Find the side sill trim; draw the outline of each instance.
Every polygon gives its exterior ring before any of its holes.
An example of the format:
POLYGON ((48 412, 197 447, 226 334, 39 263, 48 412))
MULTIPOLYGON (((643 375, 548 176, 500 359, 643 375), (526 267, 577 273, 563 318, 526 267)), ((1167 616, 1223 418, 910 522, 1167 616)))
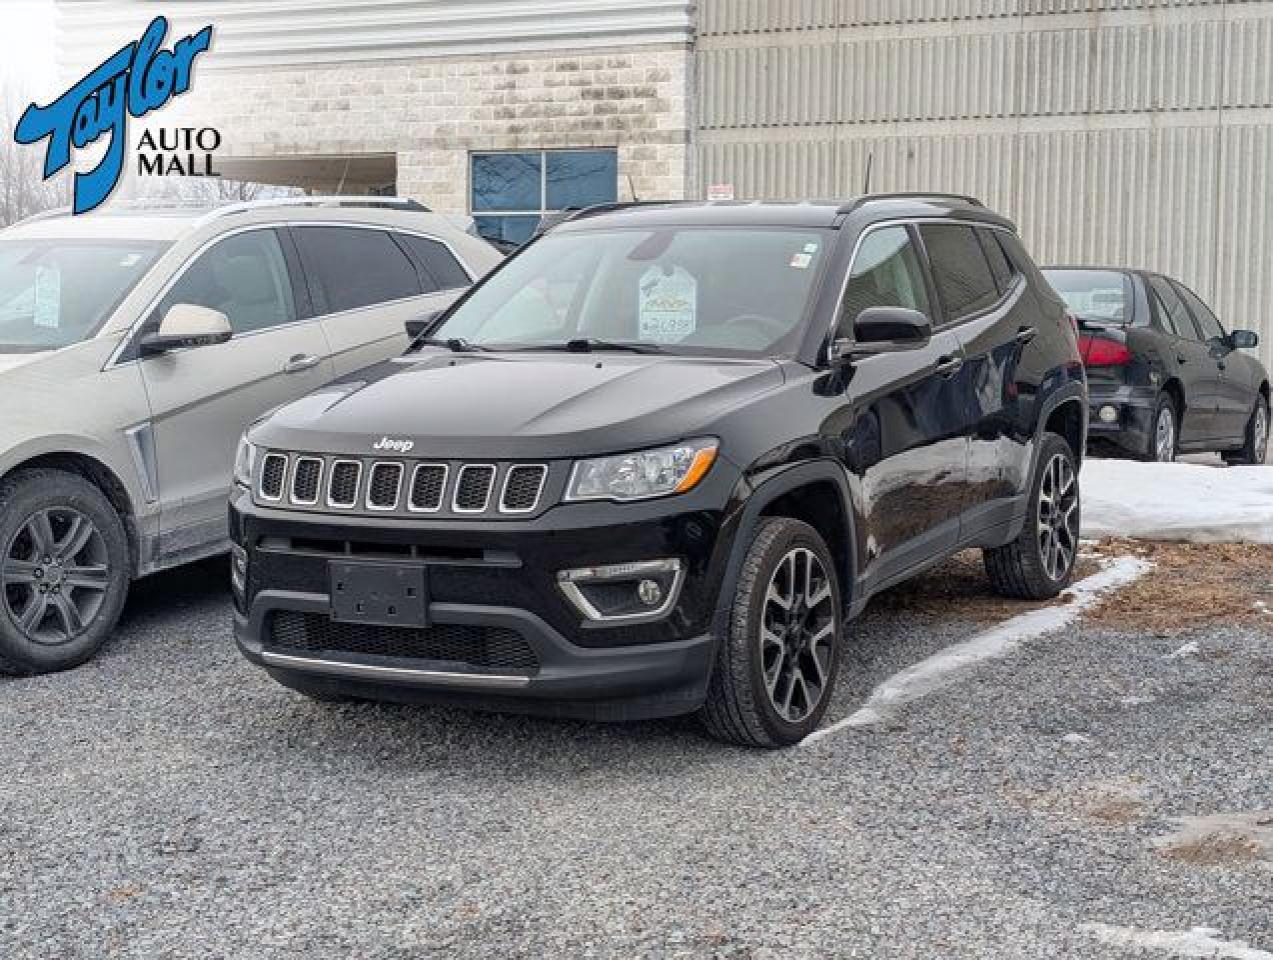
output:
POLYGON ((529 685, 530 677, 454 672, 383 666, 294 656, 264 650, 261 654, 263 662, 268 666, 343 677, 412 685, 440 685, 460 687, 505 688, 522 688, 529 685))

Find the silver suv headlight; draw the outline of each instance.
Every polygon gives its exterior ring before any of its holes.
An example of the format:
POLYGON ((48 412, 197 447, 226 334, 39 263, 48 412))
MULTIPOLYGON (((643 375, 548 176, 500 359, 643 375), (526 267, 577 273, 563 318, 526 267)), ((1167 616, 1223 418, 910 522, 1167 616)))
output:
POLYGON ((258 448, 253 444, 249 442, 244 434, 240 438, 236 452, 233 470, 233 479, 235 483, 249 489, 251 489, 258 448))
POLYGON ((579 461, 574 466, 565 497, 567 501, 604 500, 632 501, 688 492, 696 486, 708 472, 717 455, 718 441, 714 438, 702 438, 664 447, 579 461))

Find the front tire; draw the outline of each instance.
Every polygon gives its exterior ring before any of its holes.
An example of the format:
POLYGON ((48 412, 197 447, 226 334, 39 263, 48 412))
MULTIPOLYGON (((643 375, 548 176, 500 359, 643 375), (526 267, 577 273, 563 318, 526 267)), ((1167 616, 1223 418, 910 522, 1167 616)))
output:
POLYGON ((112 505, 97 487, 76 474, 54 469, 21 470, 0 483, 0 672, 30 675, 69 669, 90 659, 110 635, 123 608, 131 578, 130 552, 124 524, 112 505))
POLYGON ((770 518, 763 521, 750 542, 741 569, 727 635, 720 640, 706 701, 699 715, 708 733, 716 739, 743 746, 775 748, 797 743, 818 727, 833 692, 842 653, 843 610, 840 587, 833 557, 818 532, 803 522, 787 518, 770 518))
POLYGON ((1053 433, 1044 433, 1032 485, 1026 522, 1019 537, 1008 545, 983 550, 985 570, 995 591, 1005 596, 1025 600, 1045 600, 1056 596, 1071 582, 1077 558, 1081 513, 1078 467, 1074 452, 1063 438, 1053 433))
POLYGON ((1270 432, 1270 412, 1269 401, 1262 394, 1257 396, 1255 407, 1247 424, 1244 446, 1238 451, 1226 453, 1222 455, 1226 463, 1238 465, 1262 465, 1266 462, 1270 432))

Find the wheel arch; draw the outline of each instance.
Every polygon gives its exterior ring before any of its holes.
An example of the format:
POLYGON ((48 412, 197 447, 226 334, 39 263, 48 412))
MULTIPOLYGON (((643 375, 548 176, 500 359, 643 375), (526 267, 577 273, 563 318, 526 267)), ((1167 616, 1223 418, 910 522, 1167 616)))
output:
POLYGON ((42 453, 12 464, 3 476, 8 477, 24 469, 54 469, 78 475, 99 489, 119 515, 128 538, 129 552, 133 576, 140 567, 140 531, 134 504, 126 486, 116 473, 102 461, 83 453, 64 451, 42 453))
POLYGON ((1179 424, 1183 423, 1187 405, 1187 401, 1182 381, 1177 377, 1170 377, 1162 386, 1162 392, 1167 393, 1171 399, 1174 407, 1177 420, 1177 430, 1179 430, 1179 424))

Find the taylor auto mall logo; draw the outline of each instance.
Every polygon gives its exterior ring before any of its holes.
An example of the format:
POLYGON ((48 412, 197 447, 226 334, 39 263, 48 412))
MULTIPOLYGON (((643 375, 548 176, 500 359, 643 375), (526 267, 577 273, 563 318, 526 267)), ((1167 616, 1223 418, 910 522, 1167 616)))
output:
MULTIPOLYGON (((51 103, 43 106, 33 103, 25 109, 13 133, 17 142, 30 145, 48 138, 43 176, 46 180, 69 165, 73 150, 83 149, 108 133, 111 139, 102 159, 92 171, 74 174, 73 214, 85 213, 99 206, 117 186, 124 170, 128 117, 142 118, 190 89, 195 59, 211 47, 212 25, 177 41, 170 50, 162 49, 169 23, 162 15, 151 22, 138 40, 125 45, 51 103)), ((149 129, 143 132, 137 166, 140 174, 217 175, 212 169, 211 154, 220 143, 220 134, 212 128, 181 128, 154 136, 149 129), (202 170, 195 160, 195 149, 203 152, 202 170)))

